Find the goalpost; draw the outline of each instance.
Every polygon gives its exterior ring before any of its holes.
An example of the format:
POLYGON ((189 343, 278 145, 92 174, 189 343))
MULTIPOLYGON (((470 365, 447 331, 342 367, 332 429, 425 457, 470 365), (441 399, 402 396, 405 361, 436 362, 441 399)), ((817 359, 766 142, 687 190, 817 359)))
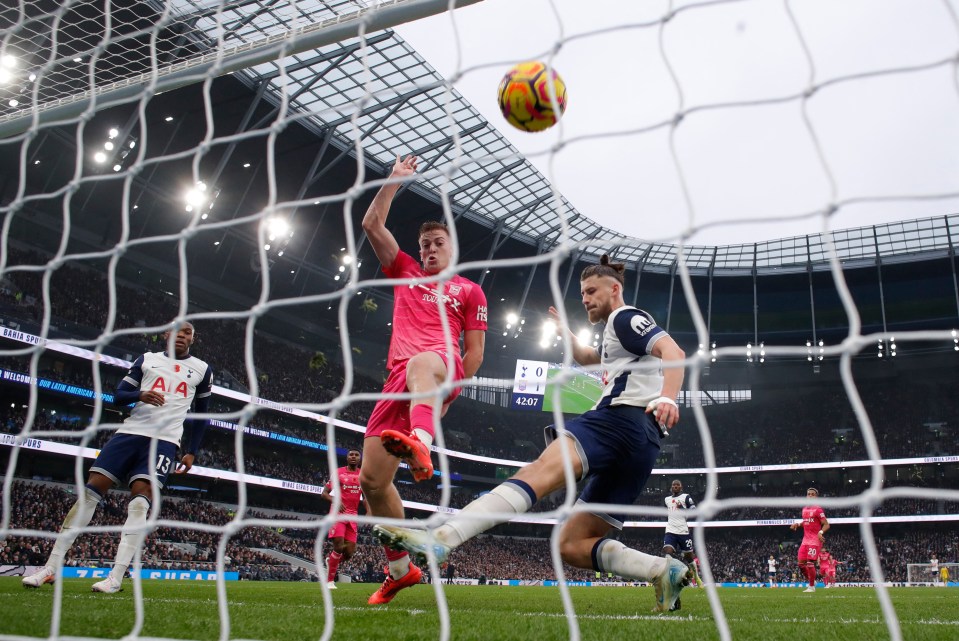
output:
POLYGON ((930 563, 909 563, 907 566, 907 585, 914 586, 942 586, 959 582, 959 563, 939 563, 937 567, 930 563))
MULTIPOLYGON (((164 274, 180 320, 240 320, 249 329, 242 349, 249 394, 230 392, 240 408, 226 417, 235 432, 240 511, 234 523, 200 529, 222 537, 216 560, 222 569, 226 541, 240 526, 275 524, 245 515, 244 430, 261 411, 278 408, 320 424, 328 451, 323 463, 335 470, 337 435, 357 427, 336 417, 351 403, 372 400, 352 390, 354 344, 346 322, 337 323, 330 349, 341 350, 346 379, 332 399, 303 398, 286 406, 262 398, 254 337, 257 319, 270 311, 295 316, 298 304, 346 307, 361 292, 389 288, 354 264, 363 242, 353 207, 361 194, 384 183, 366 172, 390 167, 395 153, 418 152, 424 159, 418 180, 401 186, 433 203, 456 237, 458 221, 488 221, 495 238, 488 256, 456 263, 454 272, 525 266, 549 271, 550 294, 559 309, 575 275, 560 268, 605 252, 629 264, 628 280, 638 281, 647 262, 662 260, 676 283, 662 299, 686 301, 700 344, 700 353, 688 352, 687 396, 695 400, 683 420, 703 435, 709 492, 699 503, 706 519, 731 506, 767 504, 801 510, 798 496, 738 503, 717 498, 719 479, 709 428, 700 402, 701 377, 716 358, 753 358, 752 346, 710 346, 710 309, 691 282, 691 268, 718 270, 715 248, 698 246, 694 235, 721 223, 702 219, 708 211, 733 224, 768 190, 788 194, 760 217, 767 222, 805 221, 824 233, 817 257, 828 264, 850 329, 842 341, 828 346, 814 339, 805 346, 765 346, 763 358, 840 359, 843 384, 869 458, 873 488, 833 504, 858 510, 862 537, 890 638, 902 641, 897 615, 884 584, 870 520, 878 503, 890 498, 959 500, 952 490, 883 488, 882 454, 851 372, 851 356, 879 343, 881 352, 910 341, 955 341, 949 329, 889 333, 883 309, 880 331, 866 332, 842 268, 849 262, 882 259, 871 239, 835 238, 828 226, 852 209, 923 203, 927 212, 959 202, 959 187, 953 175, 878 189, 849 168, 864 157, 904 157, 901 174, 920 158, 953 157, 952 127, 940 135, 945 151, 899 145, 929 137, 889 133, 889 123, 952 125, 941 113, 882 111, 891 95, 909 95, 909 87, 876 85, 908 78, 937 86, 935 105, 955 99, 958 47, 954 41, 928 54, 862 67, 856 51, 836 51, 829 20, 815 23, 795 2, 777 5, 776 24, 794 59, 788 70, 765 68, 749 22, 721 10, 747 2, 665 3, 654 12, 625 15, 619 24, 581 30, 560 20, 552 46, 522 54, 557 61, 582 46, 643 34, 644 49, 616 62, 621 79, 598 88, 568 72, 570 111, 544 147, 520 150, 455 88, 454 81, 506 66, 490 36, 485 59, 458 66, 444 79, 392 27, 448 11, 459 53, 458 10, 479 0, 284 1, 258 0, 152 0, 140 3, 26 0, 0 14, 0 153, 9 163, 0 205, 0 287, 12 276, 35 284, 30 303, 39 329, 20 345, 0 351, 0 357, 30 361, 21 382, 31 387, 23 430, 11 438, 9 464, 4 471, 0 539, 14 532, 10 488, 18 464, 35 452, 41 358, 55 345, 65 353, 91 354, 93 425, 81 433, 54 430, 42 436, 75 441, 77 480, 97 433, 117 427, 106 417, 100 366, 129 363, 103 352, 115 340, 163 328, 131 326, 118 316, 117 284, 126 254, 140 250, 164 274), (606 152, 581 154, 581 179, 593 188, 610 181, 640 191, 670 186, 642 206, 650 238, 639 239, 592 222, 565 196, 566 174, 548 176, 529 159, 555 158, 612 138, 643 160, 606 169, 601 178, 589 173, 606 152), (312 224, 296 233, 323 237, 320 220, 341 213, 345 254, 354 261, 320 269, 301 256, 290 274, 324 277, 337 286, 300 295, 272 271, 293 235, 275 219, 312 224), (221 308, 196 311, 191 305, 195 283, 216 291, 216 283, 192 266, 187 248, 221 238, 238 252, 252 248, 248 263, 256 275, 239 310, 227 291, 221 308), (107 273, 106 318, 93 337, 55 327, 53 316, 82 291, 52 301, 50 281, 71 260, 107 273), (206 132, 184 149, 159 134, 147 115, 152 100, 186 86, 202 93, 206 132), (245 144, 269 184, 255 211, 217 220, 211 213, 223 174, 245 144), (163 201, 170 186, 153 181, 161 166, 184 161, 195 192, 185 218, 152 236, 143 236, 146 200, 163 201), (298 189, 283 185, 284 169, 275 162, 277 137, 294 122, 322 139, 322 149, 298 189), (234 132, 217 127, 213 80, 232 73, 257 96, 234 132), (715 62, 728 70, 747 64, 771 89, 737 95, 738 82, 685 74, 715 62), (691 23, 742 35, 719 56, 691 48, 683 32, 691 23), (75 146, 73 168, 62 185, 36 176, 48 164, 41 151, 65 142, 75 146), (747 139, 723 138, 761 111, 782 109, 799 134, 782 138, 778 119, 747 139), (96 188, 120 180, 122 195, 101 227, 77 219, 95 210, 96 188), (322 180, 344 157, 355 162, 356 185, 339 193, 314 195, 322 180), (127 106, 127 120, 102 141, 90 125, 103 110, 127 106), (10 258, 45 228, 50 259, 39 264, 10 258), (844 103, 854 85, 875 90, 839 116, 816 119, 832 102, 844 103), (515 235, 538 248, 534 259, 499 255, 495 251, 515 235), (714 170, 739 163, 738 182, 714 183, 714 170), (578 125, 575 111, 599 104, 611 112, 592 116, 578 125), (789 178, 800 164, 817 176, 813 186, 789 178), (665 114, 645 111, 652 95, 669 97, 665 114), (775 165, 775 182, 753 180, 754 168, 775 165), (678 220, 683 224, 663 242, 659 225, 678 220), (648 94, 638 96, 631 74, 642 75, 648 94), (337 159, 325 168, 320 159, 333 150, 337 159), (645 179, 652 166, 670 171, 645 179), (148 255, 153 243, 172 251, 148 255), (864 121, 869 135, 849 132, 864 121)), ((915 251, 930 248, 955 257, 954 237, 916 229, 915 251)), ((732 638, 722 604, 710 584, 708 601, 721 639, 732 638)), ((580 638, 575 609, 564 583, 560 585, 571 638, 580 638)), ((935 583, 926 564, 908 564, 909 584, 935 583)), ((803 238, 783 240, 780 252, 813 256, 803 238)), ((441 585, 435 586, 444 639, 449 637, 449 616, 441 585)), ((959 29, 953 4, 942 1, 938 23, 959 29)), ((511 13, 486 26, 500 35, 518 28, 511 13)), ((51 636, 59 636, 63 586, 58 582, 51 636)), ((333 603, 324 588, 325 640, 332 635, 333 603)), ((230 614, 221 580, 217 605, 227 631, 230 614)), ((776 260, 753 253, 744 274, 776 260)), ((633 517, 660 513, 661 508, 622 506, 633 517)), ((438 433, 439 469, 447 475, 450 462, 438 433)), ((138 626, 143 622, 142 590, 135 580, 138 626)), ((333 521, 330 517, 314 525, 322 540, 333 521)), ((706 549, 703 528, 693 529, 698 548, 706 549)), ((446 488, 436 519, 442 519, 450 495, 446 488)), ((567 355, 562 383, 575 376, 567 355)), ((30 536, 53 539, 55 531, 29 531, 30 536)), ((959 564, 943 563, 953 581, 959 564)), ((555 516, 568 517, 573 506, 562 505, 555 516)), ((709 558, 702 559, 704 576, 710 582, 709 558)), ((304 527, 296 521, 277 521, 281 527, 304 527)))

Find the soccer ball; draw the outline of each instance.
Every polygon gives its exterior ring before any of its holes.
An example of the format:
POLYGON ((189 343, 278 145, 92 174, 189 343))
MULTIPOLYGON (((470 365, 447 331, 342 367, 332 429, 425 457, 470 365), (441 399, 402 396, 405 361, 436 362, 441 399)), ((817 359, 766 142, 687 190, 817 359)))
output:
POLYGON ((560 76, 553 70, 548 70, 544 63, 536 61, 519 63, 509 70, 503 78, 498 89, 498 101, 502 114, 510 124, 520 130, 534 132, 542 131, 556 124, 566 108, 567 96, 565 84, 560 76), (554 110, 549 87, 552 85, 558 110, 554 110))

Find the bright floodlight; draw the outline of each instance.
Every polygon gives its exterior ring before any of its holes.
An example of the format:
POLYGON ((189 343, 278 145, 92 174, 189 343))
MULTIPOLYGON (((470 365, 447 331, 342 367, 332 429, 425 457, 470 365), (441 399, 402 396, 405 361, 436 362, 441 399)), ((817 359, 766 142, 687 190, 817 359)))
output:
POLYGON ((353 263, 353 256, 348 254, 344 254, 342 257, 342 261, 343 265, 349 265, 353 263))
POLYGON ((17 67, 18 62, 16 58, 12 55, 7 54, 0 58, 0 64, 4 67, 9 69, 13 69, 17 67))
POLYGON ((591 330, 588 328, 582 328, 577 334, 577 340, 580 344, 585 345, 589 345, 593 338, 591 330))
POLYGON ((187 211, 191 211, 195 207, 200 207, 207 201, 206 186, 203 182, 199 182, 184 194, 184 200, 188 208, 187 211))
POLYGON ((548 346, 557 334, 557 326, 556 322, 550 319, 545 321, 542 327, 540 345, 544 347, 548 346))
POLYGON ((94 154, 94 161, 98 163, 102 163, 106 161, 106 155, 103 151, 99 151, 94 154))
POLYGON ((4 67, 0 67, 0 84, 5 84, 10 81, 13 77, 9 70, 4 67))
POLYGON ((119 133, 118 129, 114 128, 111 128, 108 133, 109 138, 112 139, 117 137, 119 133))
POLYGON ((16 99, 10 99, 8 103, 10 107, 16 107, 19 105, 19 101, 16 99))
POLYGON ((519 319, 517 315, 517 314, 510 312, 512 313, 508 313, 506 319, 508 324, 515 324, 519 319))
POLYGON ((104 148, 109 151, 114 149, 114 143, 110 141, 106 141, 104 145, 104 148))
POLYGON ((281 237, 287 235, 289 228, 289 223, 284 218, 275 216, 266 220, 267 230, 269 235, 275 237, 281 237))

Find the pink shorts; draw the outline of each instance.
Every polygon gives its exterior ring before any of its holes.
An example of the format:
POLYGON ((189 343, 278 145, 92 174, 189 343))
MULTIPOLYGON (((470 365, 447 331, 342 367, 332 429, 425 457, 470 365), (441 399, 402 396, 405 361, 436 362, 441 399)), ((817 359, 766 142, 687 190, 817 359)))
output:
POLYGON ((804 544, 800 546, 798 554, 798 559, 800 563, 808 561, 815 561, 818 557, 821 545, 816 545, 804 544))
POLYGON ((342 521, 338 522, 330 529, 328 538, 331 539, 340 537, 347 541, 355 543, 357 540, 358 531, 356 522, 342 521))
MULTIPOLYGON (((365 433, 366 438, 378 436, 386 429, 392 429, 407 434, 411 433, 410 418, 410 400, 379 400, 370 415, 365 433)), ((383 387, 383 393, 399 394, 408 392, 406 378, 407 360, 394 365, 383 387)), ((461 357, 457 353, 454 357, 454 365, 453 380, 462 380, 465 376, 461 357)), ((444 401, 444 407, 448 405, 459 395, 461 388, 457 386, 444 401)), ((436 351, 441 356, 446 363, 446 353, 436 351)))

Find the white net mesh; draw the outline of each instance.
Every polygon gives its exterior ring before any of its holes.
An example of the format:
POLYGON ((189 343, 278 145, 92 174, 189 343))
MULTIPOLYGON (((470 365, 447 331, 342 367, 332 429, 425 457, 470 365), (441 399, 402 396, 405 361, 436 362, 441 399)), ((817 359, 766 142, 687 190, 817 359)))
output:
MULTIPOLYGON (((955 150, 959 30, 952 2, 933 3, 942 28, 928 57, 891 59, 879 67, 850 63, 823 75, 822 25, 788 2, 776 14, 806 72, 790 79, 772 69, 768 92, 709 92, 685 75, 703 52, 671 42, 670 34, 715 16, 734 28, 738 2, 682 3, 587 30, 559 20, 554 57, 634 36, 651 46, 636 73, 656 66, 661 77, 638 84, 675 98, 662 113, 576 120, 575 110, 548 137, 512 142, 453 83, 503 71, 513 54, 455 61, 444 79, 394 27, 466 2, 23 2, 1 11, 0 94, 3 332, 0 367, 10 406, 0 443, 5 463, 0 537, 17 548, 0 565, 11 574, 42 566, 72 499, 62 491, 81 493, 87 465, 121 421, 110 403, 116 382, 139 353, 160 346, 169 319, 191 320, 201 336, 195 354, 215 364, 213 420, 200 464, 165 497, 155 493, 141 564, 153 572, 182 571, 170 559, 187 558, 195 573, 218 579, 217 613, 225 639, 232 623, 224 578, 325 578, 326 534, 341 517, 318 514, 316 496, 338 464, 336 448, 359 445, 385 358, 392 282, 382 280, 357 222, 399 152, 420 157, 419 175, 404 185, 389 225, 406 249, 423 218, 446 219, 458 243, 454 270, 482 284, 491 304, 487 362, 436 435, 440 478, 502 478, 537 455, 540 422, 495 413, 510 402, 510 359, 530 357, 522 326, 551 304, 578 316, 577 274, 604 252, 627 264, 626 302, 646 308, 685 345, 688 359, 682 430, 668 439, 648 491, 628 513, 627 541, 658 554, 668 480, 681 475, 697 500, 695 541, 708 591, 710 626, 725 640, 732 631, 716 585, 765 580, 745 573, 763 567, 772 528, 785 529, 801 511, 804 485, 829 483, 825 506, 839 547, 860 565, 851 581, 875 586, 887 635, 904 638, 886 584, 915 578, 888 575, 894 563, 889 537, 917 547, 953 542, 955 531, 955 461, 954 345, 957 307, 954 206, 959 196, 954 152, 915 144, 919 130, 866 129, 883 142, 870 152, 900 155, 886 170, 905 174, 911 161, 926 174, 945 156, 940 176, 879 187, 848 170, 864 157, 842 152, 867 140, 854 117, 880 109, 889 86, 838 117, 817 112, 853 88, 905 77, 936 86, 930 111, 884 112, 913 126, 932 113, 944 148, 955 150), (577 183, 637 188, 635 166, 602 166, 602 183, 573 156, 606 157, 597 145, 612 138, 668 172, 668 189, 641 206, 672 222, 633 232, 575 209, 577 183), (766 358, 792 368, 769 376, 789 380, 801 366, 829 381, 793 398, 780 379, 780 412, 743 410, 758 429, 735 431, 736 401, 754 400, 762 381, 723 364, 763 365, 766 358), (745 162, 731 183, 710 178, 755 112, 789 108, 802 140, 777 140, 775 123, 739 139, 753 164, 775 156, 779 182, 766 185, 745 162), (773 240, 746 244, 687 244, 714 226, 713 211, 727 224, 762 216, 773 240), (829 232, 830 223, 851 211, 908 205, 931 218, 829 232), (753 565, 725 568, 723 530, 765 535, 753 565), (784 434, 769 428, 791 413, 824 427, 811 442, 787 429, 793 459, 765 458, 784 434), (919 395, 923 402, 902 444, 888 417, 919 395), (884 360, 900 357, 905 374, 870 377, 874 348, 884 360), (882 402, 883 394, 925 366, 934 373, 882 402), (814 190, 788 177, 797 165, 818 176, 814 190), (794 219, 825 233, 784 238, 794 219), (927 304, 897 320, 913 289, 927 304), (920 540, 910 540, 895 524, 920 522, 920 540), (783 292, 761 275, 795 275, 783 292), (27 518, 17 505, 43 506, 44 519, 27 518), (479 436, 480 428, 507 439, 507 448, 479 436), (916 273, 888 276, 903 264, 917 264, 916 273), (824 432, 836 447, 817 456, 824 432), (523 317, 503 326, 507 305, 523 317), (230 507, 195 500, 204 491, 230 507), (732 431, 745 446, 729 454, 732 431), (766 191, 787 193, 770 207, 766 191), (536 163, 547 157, 551 184, 536 163), (525 424, 494 430, 498 421, 525 424)), ((560 562, 556 522, 579 510, 571 493, 544 501, 548 513, 518 518, 538 540, 512 554, 540 563, 524 580, 592 578, 560 562)), ((80 577, 105 576, 82 568, 112 563, 126 502, 110 498, 68 559, 80 577)), ((410 513, 437 524, 467 501, 447 483, 399 490, 410 513)), ((435 583, 439 638, 447 638, 457 613, 435 583)), ((568 638, 579 638, 582 613, 560 583, 568 638)), ((576 74, 567 75, 572 104, 609 103, 604 90, 577 90, 576 74)), ((137 619, 131 636, 142 635, 145 574, 133 573, 137 619)), ((49 632, 60 637, 64 584, 57 582, 49 632)), ((501 542, 481 540, 464 549, 464 559, 490 557, 501 542)), ((362 544, 354 568, 382 566, 381 551, 362 544)), ((333 635, 335 601, 323 589, 323 639, 333 635)), ((0 625, 0 639, 47 635, 0 625)), ((741 59, 727 49, 716 68, 730 69, 741 59)), ((793 548, 780 549, 781 568, 793 563, 793 548)), ((567 353, 558 381, 574 375, 567 353)), ((459 30, 462 10, 442 17, 459 30)), ((622 219, 649 218, 628 208, 622 219)), ((375 517, 360 516, 363 533, 375 517)))

